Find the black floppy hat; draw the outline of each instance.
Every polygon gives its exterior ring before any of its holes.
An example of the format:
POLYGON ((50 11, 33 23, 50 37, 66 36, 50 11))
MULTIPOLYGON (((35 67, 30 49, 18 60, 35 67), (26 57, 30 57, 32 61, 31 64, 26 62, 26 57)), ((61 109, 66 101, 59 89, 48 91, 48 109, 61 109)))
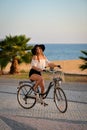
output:
POLYGON ((41 48, 44 53, 45 47, 46 46, 42 44, 38 45, 40 44, 36 44, 33 48, 32 50, 32 54, 35 55, 36 55, 36 48, 39 47, 41 48))

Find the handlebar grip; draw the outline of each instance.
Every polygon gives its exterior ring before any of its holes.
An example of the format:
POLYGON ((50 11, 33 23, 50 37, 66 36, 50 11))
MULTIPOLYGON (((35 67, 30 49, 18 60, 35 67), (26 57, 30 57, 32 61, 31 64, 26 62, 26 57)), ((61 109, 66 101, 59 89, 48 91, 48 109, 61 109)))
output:
POLYGON ((43 71, 44 72, 46 72, 45 68, 43 71))
POLYGON ((62 68, 59 64, 57 67, 61 69, 62 69, 62 68))

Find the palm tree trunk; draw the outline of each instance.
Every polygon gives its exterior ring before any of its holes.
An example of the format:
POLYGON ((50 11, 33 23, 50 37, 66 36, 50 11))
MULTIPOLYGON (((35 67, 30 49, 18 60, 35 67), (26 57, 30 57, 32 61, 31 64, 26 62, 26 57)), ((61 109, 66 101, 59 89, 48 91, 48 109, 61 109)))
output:
POLYGON ((18 59, 17 58, 13 58, 13 59, 10 69, 10 74, 12 74, 19 73, 18 68, 18 59))

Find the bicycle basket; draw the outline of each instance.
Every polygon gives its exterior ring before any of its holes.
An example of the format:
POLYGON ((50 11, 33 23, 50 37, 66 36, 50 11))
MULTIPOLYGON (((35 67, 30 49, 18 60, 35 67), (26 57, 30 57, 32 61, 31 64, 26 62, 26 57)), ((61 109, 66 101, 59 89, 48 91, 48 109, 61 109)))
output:
POLYGON ((64 73, 61 71, 55 71, 53 77, 53 78, 57 78, 62 80, 64 82, 65 81, 64 78, 64 73))

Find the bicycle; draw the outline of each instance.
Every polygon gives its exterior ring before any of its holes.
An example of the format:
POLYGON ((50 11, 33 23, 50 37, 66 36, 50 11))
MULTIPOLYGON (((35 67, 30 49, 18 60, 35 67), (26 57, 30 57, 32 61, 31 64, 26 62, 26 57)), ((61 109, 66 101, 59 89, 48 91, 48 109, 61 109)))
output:
POLYGON ((44 100, 48 95, 50 91, 50 89, 53 87, 54 88, 53 93, 53 97, 55 104, 57 108, 61 113, 65 113, 67 109, 68 103, 67 104, 67 99, 65 93, 61 87, 62 80, 61 75, 63 75, 63 72, 58 70, 45 70, 45 72, 50 73, 52 73, 53 77, 51 82, 49 82, 49 85, 47 89, 44 94, 41 94, 38 86, 37 91, 37 93, 34 92, 33 87, 35 85, 35 81, 27 80, 29 81, 20 81, 19 84, 20 87, 18 87, 17 96, 18 104, 19 102, 20 106, 26 109, 30 109, 30 108, 34 107, 34 106, 38 100, 42 105, 43 101, 42 103, 42 97, 41 99, 42 95, 44 100), (54 75, 58 74, 58 76, 57 77, 54 75))

